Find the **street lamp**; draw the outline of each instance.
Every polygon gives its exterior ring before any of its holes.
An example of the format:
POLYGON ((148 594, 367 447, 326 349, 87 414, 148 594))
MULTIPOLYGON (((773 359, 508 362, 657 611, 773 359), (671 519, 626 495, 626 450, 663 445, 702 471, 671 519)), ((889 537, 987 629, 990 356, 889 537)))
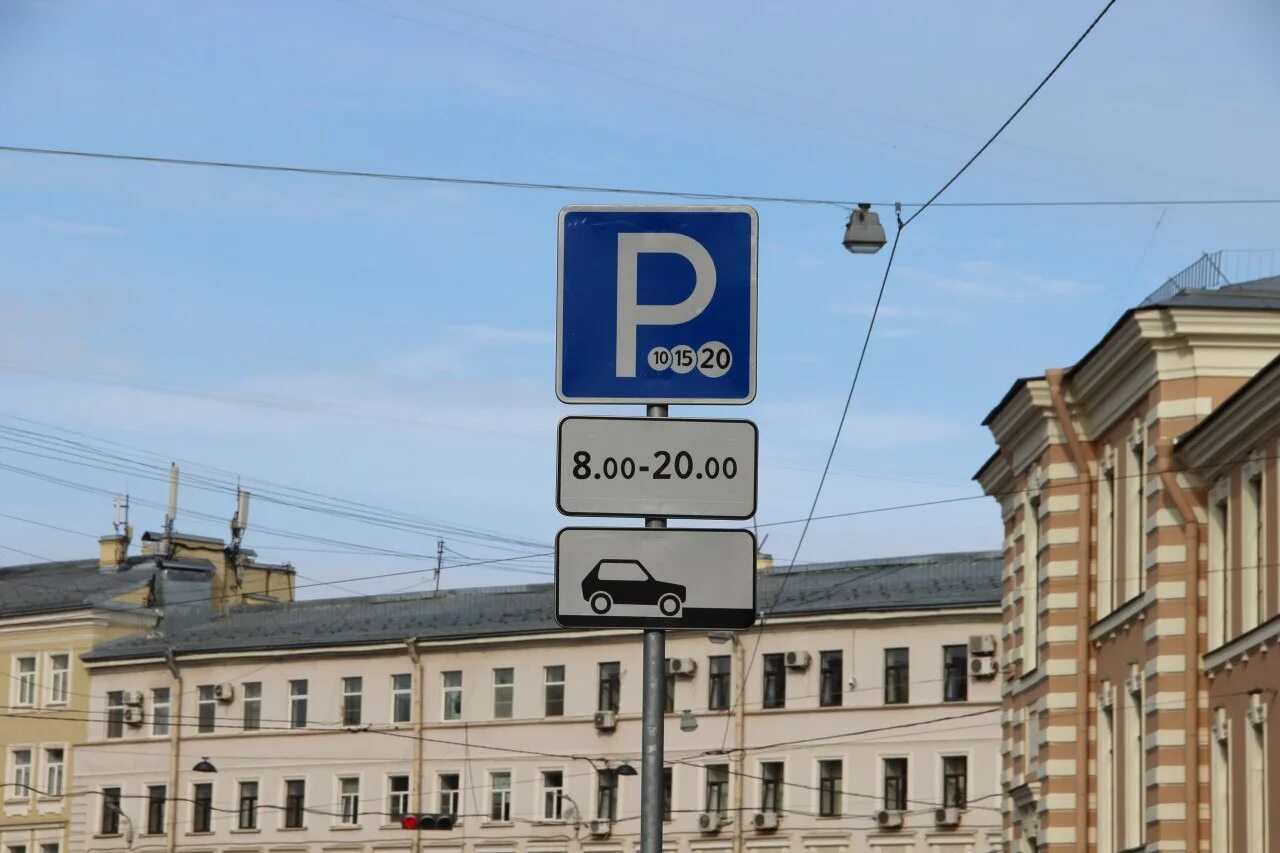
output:
POLYGON ((196 763, 192 769, 193 772, 206 773, 216 773, 217 769, 209 760, 207 757, 202 757, 200 761, 196 763))
POLYGON ((624 763, 613 769, 617 776, 637 776, 637 771, 630 763, 624 763))
POLYGON ((870 210, 870 203, 859 203, 858 208, 851 212, 843 240, 844 247, 850 252, 856 254, 872 254, 877 252, 886 244, 886 234, 877 214, 870 210))

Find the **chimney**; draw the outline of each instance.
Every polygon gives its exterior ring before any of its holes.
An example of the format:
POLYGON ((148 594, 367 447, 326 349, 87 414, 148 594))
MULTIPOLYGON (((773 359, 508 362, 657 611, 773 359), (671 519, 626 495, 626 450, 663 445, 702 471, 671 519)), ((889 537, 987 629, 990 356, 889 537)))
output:
POLYGON ((756 572, 767 573, 771 572, 774 564, 774 560, 772 555, 761 551, 757 551, 756 556, 756 572))
POLYGON ((101 570, 116 569, 122 566, 125 562, 130 539, 129 535, 121 533, 104 536, 99 538, 100 550, 100 558, 99 565, 101 570))

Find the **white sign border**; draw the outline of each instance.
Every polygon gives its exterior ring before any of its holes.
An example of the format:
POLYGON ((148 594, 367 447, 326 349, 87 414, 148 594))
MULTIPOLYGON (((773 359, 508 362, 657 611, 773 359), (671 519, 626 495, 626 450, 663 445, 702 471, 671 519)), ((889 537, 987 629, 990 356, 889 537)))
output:
POLYGON ((684 405, 746 405, 754 401, 757 388, 758 288, 758 258, 759 224, 758 212, 749 205, 566 205, 559 213, 557 225, 557 281, 555 382, 557 399, 566 404, 684 405), (585 212, 649 213, 733 212, 749 214, 751 222, 749 387, 746 398, 565 397, 562 386, 563 350, 563 281, 564 259, 564 224, 567 213, 585 212))

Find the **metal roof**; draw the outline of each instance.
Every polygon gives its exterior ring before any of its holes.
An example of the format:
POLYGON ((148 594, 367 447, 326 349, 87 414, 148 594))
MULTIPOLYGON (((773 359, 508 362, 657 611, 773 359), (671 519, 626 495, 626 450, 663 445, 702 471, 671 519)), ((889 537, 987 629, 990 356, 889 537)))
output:
MULTIPOLYGON (((553 584, 489 587, 391 595, 348 597, 275 604, 242 605, 197 624, 168 625, 164 636, 141 634, 100 645, 85 655, 84 660, 112 660, 158 656, 171 646, 175 654, 388 643, 413 638, 437 640, 561 631, 556 623, 553 584)), ((983 551, 803 565, 790 572, 759 573, 756 605, 765 611, 782 592, 774 613, 781 615, 997 606, 1001 597, 1002 552, 983 551)))
POLYGON ((139 588, 151 581, 156 571, 156 558, 147 556, 130 558, 123 568, 101 570, 97 559, 17 565, 0 568, 0 616, 37 614, 73 610, 96 606, 114 597, 139 588))

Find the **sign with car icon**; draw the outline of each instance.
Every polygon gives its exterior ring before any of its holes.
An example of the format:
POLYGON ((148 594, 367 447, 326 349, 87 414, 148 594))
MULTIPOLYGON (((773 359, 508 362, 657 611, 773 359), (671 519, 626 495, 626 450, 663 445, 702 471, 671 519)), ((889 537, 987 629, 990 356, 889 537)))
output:
POLYGON ((557 620, 563 627, 619 627, 715 630, 745 630, 755 622, 755 539, 751 531, 708 529, 606 528, 575 527, 561 530, 556 543, 556 582, 557 620))

